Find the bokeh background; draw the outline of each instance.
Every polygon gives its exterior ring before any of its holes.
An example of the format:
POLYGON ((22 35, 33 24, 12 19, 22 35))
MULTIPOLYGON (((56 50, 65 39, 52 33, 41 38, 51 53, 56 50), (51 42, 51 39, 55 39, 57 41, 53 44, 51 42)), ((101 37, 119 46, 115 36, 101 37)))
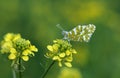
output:
MULTIPOLYGON (((53 40, 59 38, 63 38, 62 31, 55 26, 59 23, 64 29, 68 31, 80 24, 92 24, 96 25, 96 30, 89 43, 73 42, 71 42, 73 46, 77 51, 79 53, 74 56, 73 66, 72 69, 65 68, 61 68, 56 64, 53 66, 47 75, 46 78, 79 78, 120 78, 120 25, 120 1, 118 0, 0 0, 0 40, 4 39, 3 38, 3 35, 9 32, 17 33, 21 33, 22 37, 30 40, 32 44, 36 45, 39 49, 39 52, 27 62, 23 63, 26 68, 26 69, 23 74, 23 78, 40 78, 44 71, 48 66, 51 62, 51 60, 47 59, 43 56, 47 51, 46 47, 47 45, 52 43, 53 40)), ((11 62, 3 55, 0 55, 0 78, 12 78, 12 72, 10 66, 11 62)))

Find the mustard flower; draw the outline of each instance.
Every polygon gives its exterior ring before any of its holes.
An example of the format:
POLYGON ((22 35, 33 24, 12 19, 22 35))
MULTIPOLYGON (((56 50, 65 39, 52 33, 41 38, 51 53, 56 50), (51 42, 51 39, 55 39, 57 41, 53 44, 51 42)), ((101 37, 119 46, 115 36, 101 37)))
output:
POLYGON ((33 54, 39 50, 33 45, 32 45, 30 41, 22 38, 20 34, 9 33, 4 36, 4 40, 1 41, 1 51, 0 52, 3 54, 8 54, 8 59, 11 60, 15 61, 19 59, 17 58, 20 58, 24 61, 28 61, 30 56, 34 56, 36 54, 33 54))
POLYGON ((72 63, 73 60, 73 54, 76 54, 78 52, 74 51, 76 50, 72 48, 72 46, 68 41, 60 39, 55 39, 57 40, 53 40, 53 45, 49 45, 48 44, 47 49, 50 51, 48 52, 44 55, 48 58, 50 58, 55 61, 58 61, 58 64, 61 68, 63 64, 68 67, 72 67, 71 61, 72 63))

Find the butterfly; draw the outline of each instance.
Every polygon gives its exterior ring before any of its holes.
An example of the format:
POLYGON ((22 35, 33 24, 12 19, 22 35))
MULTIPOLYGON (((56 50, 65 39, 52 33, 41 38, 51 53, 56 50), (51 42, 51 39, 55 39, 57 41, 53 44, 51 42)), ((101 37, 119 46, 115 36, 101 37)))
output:
POLYGON ((62 33, 64 36, 63 40, 64 39, 67 39, 69 41, 76 41, 85 42, 89 42, 90 39, 92 35, 96 29, 96 26, 92 24, 87 24, 89 25, 79 25, 72 29, 73 30, 67 31, 66 31, 58 25, 56 26, 63 30, 62 33))

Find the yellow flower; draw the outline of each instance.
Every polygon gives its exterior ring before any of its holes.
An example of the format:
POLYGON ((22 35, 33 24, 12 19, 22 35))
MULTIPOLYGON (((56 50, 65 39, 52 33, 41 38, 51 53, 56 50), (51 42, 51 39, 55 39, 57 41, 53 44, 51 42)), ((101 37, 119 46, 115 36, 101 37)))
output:
POLYGON ((68 67, 72 67, 72 64, 69 62, 68 62, 63 63, 68 67))
POLYGON ((55 56, 54 55, 53 60, 60 60, 59 56, 55 56))
POLYGON ((65 53, 60 53, 59 56, 60 57, 62 58, 65 57, 65 53))
POLYGON ((73 61, 73 57, 71 56, 67 57, 64 59, 69 62, 72 62, 73 61))
POLYGON ((15 53, 13 54, 17 53, 17 52, 15 48, 10 48, 10 53, 15 53))
POLYGON ((12 53, 7 57, 11 60, 12 60, 16 59, 16 55, 12 53))
POLYGON ((13 39, 14 42, 16 40, 22 37, 21 36, 20 34, 16 34, 13 39))
POLYGON ((34 46, 32 46, 34 45, 30 46, 30 50, 36 52, 39 50, 34 46))
POLYGON ((24 61, 28 61, 29 59, 29 57, 27 56, 22 56, 22 58, 24 61))
POLYGON ((9 33, 5 35, 4 38, 5 41, 10 41, 13 37, 14 34, 13 33, 9 33))
POLYGON ((53 52, 53 47, 50 45, 48 45, 47 48, 49 50, 52 52, 53 52))
POLYGON ((54 52, 57 52, 59 47, 59 45, 58 44, 54 44, 52 47, 53 47, 54 52))
POLYGON ((27 56, 30 52, 29 50, 25 50, 22 52, 22 56, 23 55, 27 56))
POLYGON ((76 54, 77 53, 75 49, 72 49, 72 53, 76 54))
POLYGON ((28 49, 26 50, 24 50, 22 54, 25 55, 33 55, 34 57, 35 54, 33 52, 28 49))
POLYGON ((8 41, 6 42, 2 41, 1 46, 1 53, 9 53, 11 47, 12 48, 13 47, 12 44, 13 43, 8 41))
POLYGON ((72 53, 68 50, 66 52, 67 57, 68 56, 72 53))

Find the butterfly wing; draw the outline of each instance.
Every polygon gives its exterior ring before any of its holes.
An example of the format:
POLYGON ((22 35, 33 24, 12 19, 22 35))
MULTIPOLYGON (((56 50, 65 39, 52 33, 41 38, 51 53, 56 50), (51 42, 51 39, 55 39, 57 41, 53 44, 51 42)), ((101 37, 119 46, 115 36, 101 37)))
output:
POLYGON ((91 24, 87 25, 81 25, 83 26, 79 25, 73 29, 71 31, 67 32, 67 36, 68 40, 77 41, 84 42, 82 41, 87 42, 90 40, 90 39, 96 28, 95 25, 91 24))

